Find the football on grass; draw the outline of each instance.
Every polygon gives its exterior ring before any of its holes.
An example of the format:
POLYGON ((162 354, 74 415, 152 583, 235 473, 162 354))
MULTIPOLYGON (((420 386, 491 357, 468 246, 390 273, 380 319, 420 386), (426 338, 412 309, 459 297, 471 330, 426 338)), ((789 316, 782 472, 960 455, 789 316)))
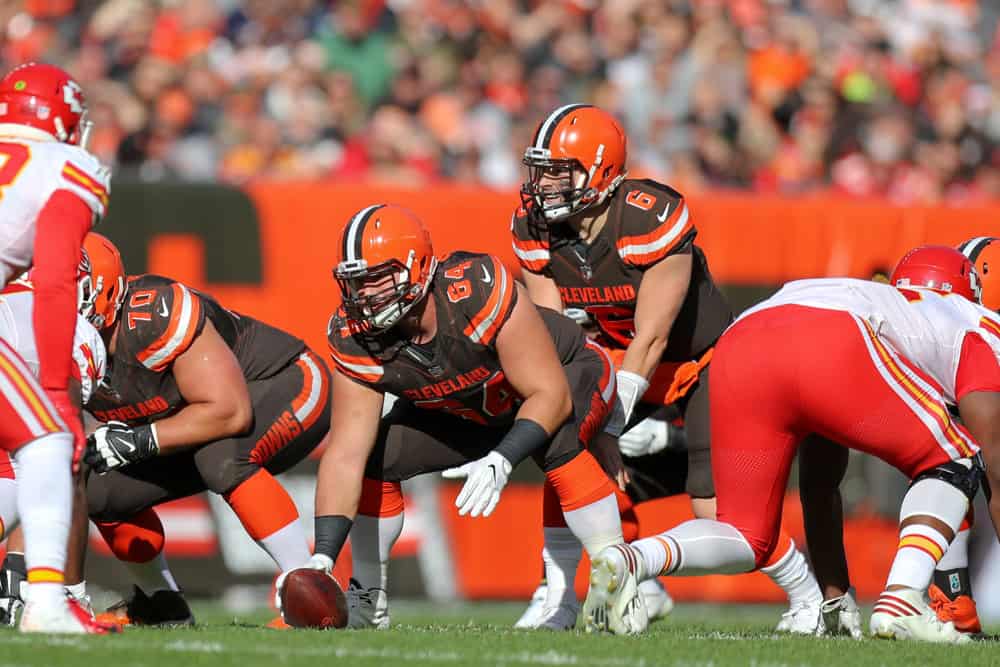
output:
POLYGON ((348 613, 345 594, 332 576, 320 570, 302 568, 289 572, 282 585, 281 595, 284 619, 290 626, 300 628, 343 628, 347 625, 348 613))

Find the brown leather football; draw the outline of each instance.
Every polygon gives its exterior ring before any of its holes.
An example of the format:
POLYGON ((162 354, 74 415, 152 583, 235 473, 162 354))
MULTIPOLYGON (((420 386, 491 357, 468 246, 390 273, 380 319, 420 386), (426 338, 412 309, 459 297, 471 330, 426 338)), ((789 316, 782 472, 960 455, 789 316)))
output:
POLYGON ((320 570, 301 568, 289 572, 282 583, 281 596, 284 620, 292 627, 303 628, 344 628, 348 621, 348 611, 346 597, 336 580, 328 574, 320 570))

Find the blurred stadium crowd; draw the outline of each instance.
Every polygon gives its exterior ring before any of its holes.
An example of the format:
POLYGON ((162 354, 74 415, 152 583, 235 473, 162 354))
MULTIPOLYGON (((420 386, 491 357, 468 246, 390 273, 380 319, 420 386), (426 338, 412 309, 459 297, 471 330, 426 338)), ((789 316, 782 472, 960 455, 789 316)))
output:
POLYGON ((559 104, 586 100, 615 111, 631 137, 631 174, 655 176, 686 192, 725 187, 786 194, 828 190, 854 197, 885 196, 898 203, 975 202, 1000 197, 1000 40, 997 30, 998 3, 969 0, 87 0, 26 0, 1 3, 3 69, 37 58, 66 66, 86 88, 96 129, 91 148, 123 176, 245 182, 256 178, 361 180, 418 186, 440 178, 507 188, 522 180, 520 156, 538 120, 559 104))

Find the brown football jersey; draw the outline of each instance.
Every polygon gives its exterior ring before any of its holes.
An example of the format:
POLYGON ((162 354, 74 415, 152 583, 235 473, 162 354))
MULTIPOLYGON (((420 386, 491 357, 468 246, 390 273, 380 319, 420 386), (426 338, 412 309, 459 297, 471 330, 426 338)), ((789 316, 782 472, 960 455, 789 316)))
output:
POLYGON ((266 379, 274 375, 298 357, 306 348, 302 340, 259 321, 225 309, 210 296, 168 278, 151 274, 130 278, 125 302, 121 310, 114 353, 109 355, 109 368, 104 380, 86 407, 89 412, 102 421, 118 420, 133 424, 144 423, 173 413, 185 405, 172 372, 172 363, 187 350, 204 328, 206 320, 210 321, 236 356, 247 381, 266 379))
MULTIPOLYGON (((520 399, 507 381, 500 364, 496 346, 497 335, 509 318, 517 301, 517 291, 512 276, 498 259, 490 255, 456 252, 440 261, 427 296, 435 301, 438 331, 429 343, 417 344, 398 338, 393 330, 370 336, 351 327, 341 309, 330 319, 328 334, 331 355, 337 370, 348 377, 378 391, 404 397, 421 409, 440 410, 486 425, 505 425, 513 421, 520 399)), ((557 313, 540 308, 564 366, 585 348, 582 331, 570 320, 557 313)))
POLYGON ((546 227, 535 224, 529 211, 522 208, 515 212, 512 222, 513 249, 523 269, 552 278, 558 287, 565 307, 585 309, 597 328, 600 343, 611 348, 625 349, 634 337, 634 317, 639 287, 645 270, 665 258, 680 253, 690 252, 693 256, 692 274, 687 294, 671 330, 663 361, 685 361, 699 357, 712 346, 733 319, 732 309, 713 281, 704 252, 693 242, 697 233, 682 195, 665 185, 649 180, 625 179, 610 200, 605 226, 590 244, 580 241, 567 225, 553 224, 546 227))

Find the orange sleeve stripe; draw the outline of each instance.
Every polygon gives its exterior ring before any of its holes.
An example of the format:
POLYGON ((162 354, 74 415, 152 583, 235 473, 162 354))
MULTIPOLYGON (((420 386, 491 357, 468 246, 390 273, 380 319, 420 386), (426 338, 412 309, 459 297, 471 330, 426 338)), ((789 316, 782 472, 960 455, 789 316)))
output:
POLYGON ((469 325, 465 328, 464 333, 474 341, 484 345, 490 344, 507 318, 515 287, 504 266, 492 256, 489 257, 493 268, 493 289, 485 305, 471 320, 469 325))
POLYGON ((1000 324, 989 318, 985 316, 980 318, 979 326, 995 336, 1000 337, 1000 324))
POLYGON ((201 301, 175 282, 171 287, 173 291, 173 304, 167 329, 162 335, 136 356, 140 362, 154 370, 161 370, 171 363, 189 347, 194 338, 201 313, 201 301), (190 308, 185 308, 186 302, 190 302, 190 308))
POLYGON ((383 372, 381 365, 372 358, 347 355, 340 352, 330 343, 328 347, 332 359, 338 372, 366 383, 376 383, 382 378, 383 372))
POLYGON ((71 182, 81 187, 97 197, 103 206, 107 206, 109 198, 107 190, 104 186, 89 176, 81 169, 71 163, 67 162, 62 171, 62 176, 71 182))
POLYGON ((624 236, 617 241, 616 246, 622 259, 636 264, 649 264, 657 261, 669 255, 694 227, 690 217, 686 203, 682 201, 666 220, 650 233, 640 235, 624 236))

